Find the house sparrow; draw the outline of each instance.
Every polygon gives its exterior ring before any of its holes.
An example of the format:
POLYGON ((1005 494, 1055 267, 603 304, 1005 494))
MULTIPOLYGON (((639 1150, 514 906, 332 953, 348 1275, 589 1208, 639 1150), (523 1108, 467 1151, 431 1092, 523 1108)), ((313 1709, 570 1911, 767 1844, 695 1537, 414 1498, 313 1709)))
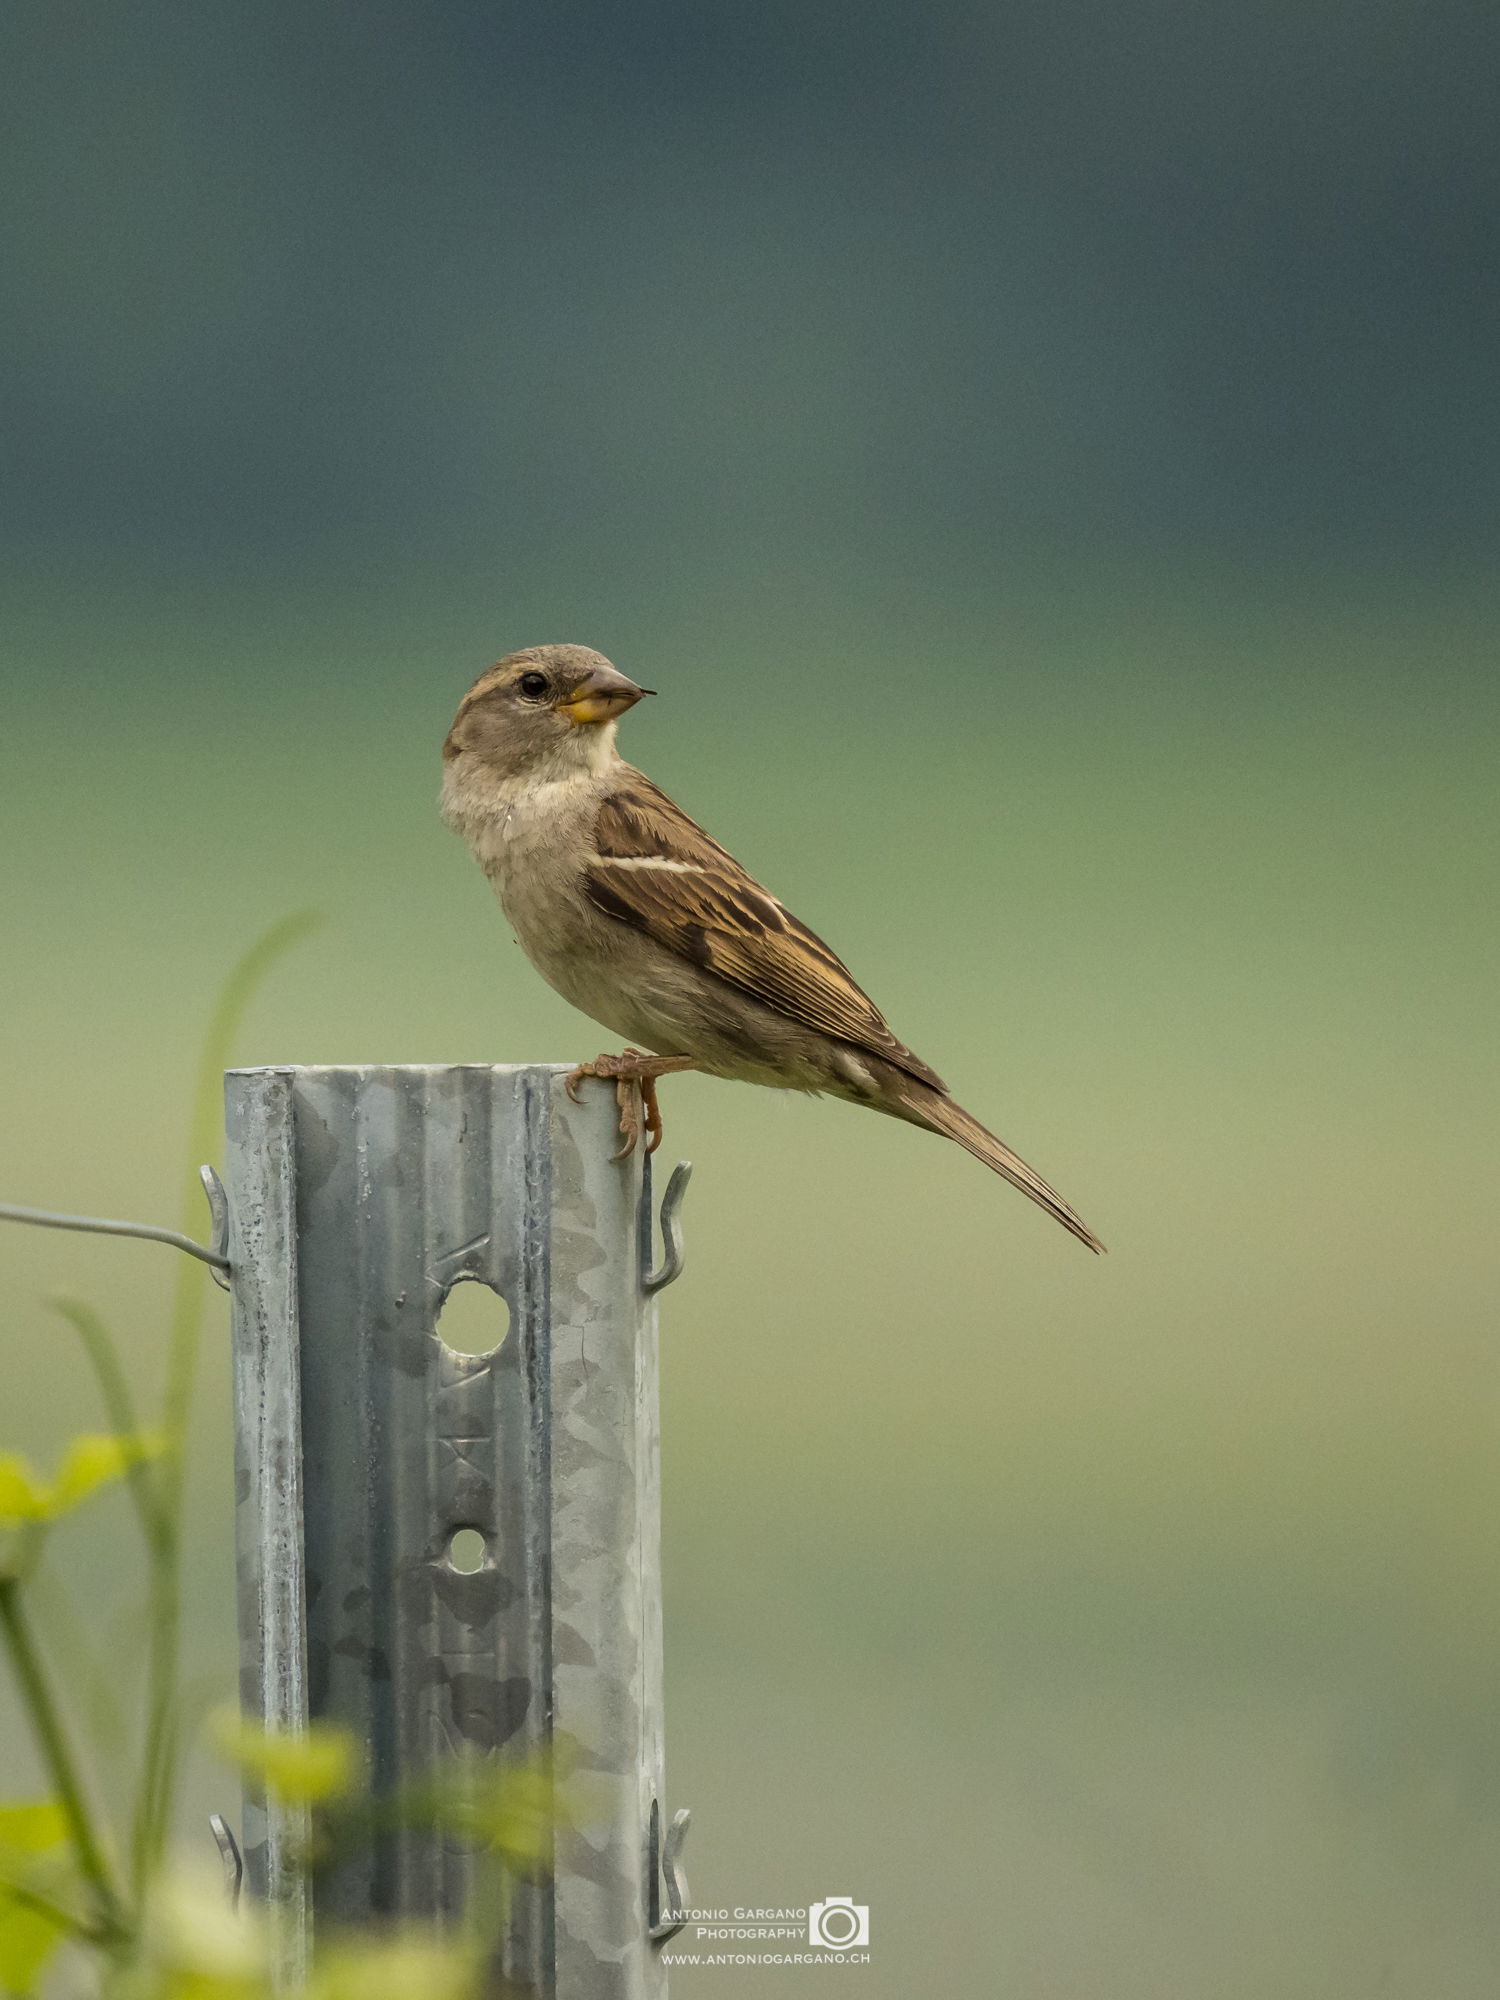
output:
POLYGON ((1046 1182, 955 1102, 936 1073, 901 1043, 840 960, 644 775, 618 756, 616 720, 647 693, 596 652, 578 645, 547 645, 512 654, 482 674, 463 699, 444 746, 443 819, 464 838, 491 882, 520 943, 544 978, 570 1002, 632 1044, 623 1055, 602 1055, 568 1077, 570 1092, 591 1075, 617 1082, 625 1155, 638 1141, 643 1114, 650 1150, 660 1139, 655 1079, 681 1069, 844 1098, 948 1136, 1031 1197, 1092 1250, 1104 1247, 1046 1182))

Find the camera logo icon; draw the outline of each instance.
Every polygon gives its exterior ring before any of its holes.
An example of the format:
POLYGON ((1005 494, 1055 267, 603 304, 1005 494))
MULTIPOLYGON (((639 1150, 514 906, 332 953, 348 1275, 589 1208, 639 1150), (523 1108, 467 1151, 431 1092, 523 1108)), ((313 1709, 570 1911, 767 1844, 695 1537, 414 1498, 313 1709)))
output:
POLYGON ((808 1927, 809 1943, 829 1950, 842 1951, 865 1946, 869 1941, 869 1906, 855 1904, 849 1896, 831 1896, 810 1906, 808 1927))

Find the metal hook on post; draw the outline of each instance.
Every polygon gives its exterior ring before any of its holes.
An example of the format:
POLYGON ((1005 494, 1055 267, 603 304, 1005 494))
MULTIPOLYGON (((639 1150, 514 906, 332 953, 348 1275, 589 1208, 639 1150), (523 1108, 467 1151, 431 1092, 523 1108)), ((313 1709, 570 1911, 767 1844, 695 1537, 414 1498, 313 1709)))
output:
MULTIPOLYGON (((660 1224, 664 1253, 661 1265, 651 1270, 642 1269, 642 1289, 649 1294, 654 1294, 676 1280, 684 1269, 685 1255, 679 1220, 680 1208, 693 1171, 691 1161, 677 1163, 670 1177, 661 1203, 660 1224)), ((642 1189, 645 1250, 643 1264, 650 1259, 652 1247, 651 1222, 651 1185, 648 1165, 642 1189)))
POLYGON ((227 1195, 219 1176, 211 1165, 205 1164, 199 1168, 199 1176, 208 1202, 213 1229, 211 1244, 214 1260, 210 1266, 213 1282, 226 1292, 231 1289, 229 1279, 230 1268, 229 1247, 230 1222, 227 1195))
POLYGON ((224 1867, 226 1896, 232 1913, 238 1911, 243 1881, 244 1864, 235 1835, 221 1815, 214 1813, 209 1816, 209 1825, 224 1867))
POLYGON ((685 1926, 689 1907, 687 1886, 679 1867, 681 1849, 691 1821, 690 1808, 679 1809, 663 1839, 659 1801, 652 1800, 648 1836, 648 1935, 653 1943, 666 1942, 685 1926))

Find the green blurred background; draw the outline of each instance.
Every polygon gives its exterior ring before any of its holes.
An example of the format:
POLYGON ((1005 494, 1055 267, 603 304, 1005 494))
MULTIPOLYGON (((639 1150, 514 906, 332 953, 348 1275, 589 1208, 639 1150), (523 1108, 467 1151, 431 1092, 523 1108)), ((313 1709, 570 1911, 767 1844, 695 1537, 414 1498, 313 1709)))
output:
MULTIPOLYGON (((21 2, 3 20, 5 363, 0 1196, 173 1221, 196 1040, 226 967, 278 915, 312 902, 330 921, 271 978, 237 1051, 243 1062, 577 1059, 602 1040, 531 973, 435 807, 440 739, 467 680, 501 651, 552 638, 595 644, 661 694, 626 722, 623 746, 840 950, 906 1037, 1110 1242, 1098 1261, 955 1148, 851 1110, 686 1077, 665 1086, 668 1155, 694 1158, 689 1273, 664 1302, 670 1797, 693 1806, 691 1889, 702 1904, 871 1903, 873 1964, 842 1976, 882 2000, 929 1992, 1039 2000, 1461 2000, 1494 1993, 1500 1850, 1494 995, 1496 525, 1494 10, 1465 5, 924 4, 335 0, 317 7, 21 2)), ((49 1292, 91 1297, 154 1382, 172 1271, 151 1247, 0 1231, 6 1445, 47 1456, 99 1411, 49 1292)), ((191 1560, 193 1673, 219 1693, 233 1674, 226 1333, 217 1307, 197 1438, 191 1560)), ((118 1677, 132 1602, 122 1510, 100 1503, 66 1532, 85 1617, 118 1677)), ((814 1974, 751 1968, 676 1973, 674 1993, 801 1994, 814 1974)), ((193 1849, 232 1781, 205 1761, 181 1828, 193 1849)), ((27 1784, 28 1753, 2 1709, 5 1788, 27 1784)))

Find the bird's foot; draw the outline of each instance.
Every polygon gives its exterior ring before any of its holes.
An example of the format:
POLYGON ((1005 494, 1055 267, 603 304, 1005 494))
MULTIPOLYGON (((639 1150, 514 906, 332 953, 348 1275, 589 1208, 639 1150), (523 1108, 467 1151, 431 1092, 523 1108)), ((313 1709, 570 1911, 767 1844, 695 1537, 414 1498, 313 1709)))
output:
POLYGON ((619 1055, 606 1053, 577 1067, 565 1078, 565 1088, 576 1103, 580 1082, 589 1077, 615 1082, 623 1144, 612 1157, 616 1160, 627 1158, 640 1142, 643 1128, 647 1136, 646 1155, 651 1155, 660 1144, 663 1130, 655 1082, 661 1075, 696 1067, 691 1058, 658 1056, 629 1047, 619 1055))

